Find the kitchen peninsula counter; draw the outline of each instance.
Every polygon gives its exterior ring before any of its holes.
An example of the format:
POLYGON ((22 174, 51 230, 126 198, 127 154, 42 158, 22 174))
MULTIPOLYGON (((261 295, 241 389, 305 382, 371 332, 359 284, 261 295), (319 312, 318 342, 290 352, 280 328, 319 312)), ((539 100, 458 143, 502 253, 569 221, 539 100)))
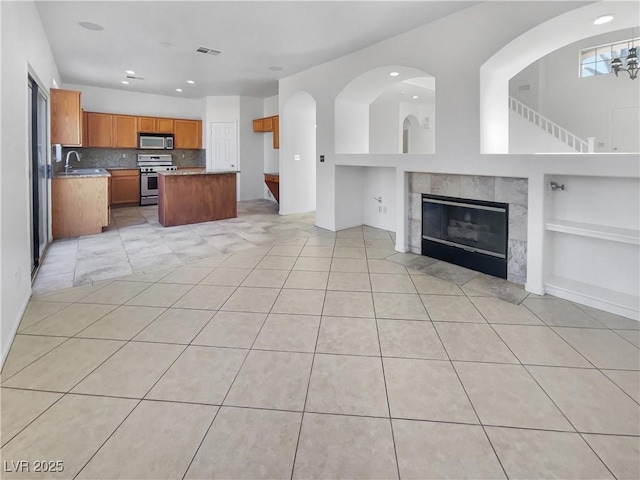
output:
POLYGON ((158 204, 159 222, 165 227, 198 223, 237 217, 237 202, 236 175, 239 171, 201 169, 203 170, 179 170, 158 172, 158 204))

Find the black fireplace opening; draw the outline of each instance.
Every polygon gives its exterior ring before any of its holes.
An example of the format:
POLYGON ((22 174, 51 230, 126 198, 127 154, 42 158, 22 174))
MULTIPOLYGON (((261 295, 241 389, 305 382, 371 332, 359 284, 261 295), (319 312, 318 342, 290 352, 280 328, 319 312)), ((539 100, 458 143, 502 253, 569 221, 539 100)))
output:
POLYGON ((508 204, 468 199, 422 194, 422 254, 431 257, 501 278, 507 278, 508 204))

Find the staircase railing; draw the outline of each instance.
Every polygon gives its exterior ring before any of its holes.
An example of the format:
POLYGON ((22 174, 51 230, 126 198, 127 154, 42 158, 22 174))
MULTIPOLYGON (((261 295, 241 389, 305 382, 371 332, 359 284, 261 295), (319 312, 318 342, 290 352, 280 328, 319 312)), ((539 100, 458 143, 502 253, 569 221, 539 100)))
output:
POLYGON ((509 105, 511 110, 517 113, 538 127, 542 129, 560 141, 564 143, 578 152, 583 153, 591 153, 595 151, 595 137, 589 137, 585 140, 570 132, 536 111, 527 106, 521 102, 510 96, 509 99, 509 105))

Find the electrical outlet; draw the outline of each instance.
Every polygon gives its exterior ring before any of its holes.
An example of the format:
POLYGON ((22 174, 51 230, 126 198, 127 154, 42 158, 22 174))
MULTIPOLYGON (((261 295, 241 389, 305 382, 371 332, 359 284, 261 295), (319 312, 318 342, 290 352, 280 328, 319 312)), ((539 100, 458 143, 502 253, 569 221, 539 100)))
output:
POLYGON ((385 205, 382 210, 382 212, 383 214, 387 214, 387 208, 385 205))
POLYGON ((382 205, 381 207, 380 205, 378 208, 378 213, 382 213, 383 209, 382 205))
POLYGON ((301 160, 301 156, 298 154, 294 154, 294 161, 299 161, 301 160))

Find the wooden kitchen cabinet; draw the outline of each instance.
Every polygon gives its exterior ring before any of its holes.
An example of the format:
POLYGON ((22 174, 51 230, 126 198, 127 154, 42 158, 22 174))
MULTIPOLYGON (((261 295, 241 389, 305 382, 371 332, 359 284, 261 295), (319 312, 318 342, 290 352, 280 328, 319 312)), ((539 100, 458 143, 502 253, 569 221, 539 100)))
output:
POLYGON ((112 115, 108 114, 88 112, 87 114, 87 138, 84 146, 89 147, 112 147, 114 135, 113 130, 113 122, 112 115))
POLYGON ((140 205, 140 171, 137 169, 128 169, 126 170, 109 170, 111 177, 110 200, 110 205, 114 207, 140 205))
POLYGON ((253 131, 258 133, 273 132, 273 149, 279 149, 279 116, 272 116, 253 120, 253 131))
POLYGON ((135 132, 152 133, 174 133, 174 124, 175 120, 171 118, 147 117, 137 117, 138 124, 138 128, 135 132))
POLYGON ((174 149, 202 149, 202 121, 198 120, 149 117, 91 112, 85 112, 80 123, 84 125, 85 135, 84 147, 117 148, 138 148, 138 133, 165 133, 174 135, 174 149))
POLYGON ((190 120, 174 119, 174 148, 179 149, 200 149, 202 145, 202 120, 190 120))
POLYGON ((138 129, 137 126, 137 117, 125 115, 112 115, 112 129, 113 133, 112 146, 118 148, 137 148, 138 141, 137 136, 138 129))
POLYGON ((137 132, 150 133, 157 133, 157 118, 153 117, 138 117, 137 120, 138 124, 138 128, 137 132))
POLYGON ((274 116, 273 119, 273 148, 275 149, 279 149, 279 116, 274 116))
POLYGON ((103 228, 109 225, 109 207, 108 200, 109 178, 105 176, 83 178, 52 178, 51 200, 52 204, 52 234, 54 239, 101 233, 103 228))
POLYGON ((156 125, 157 129, 157 133, 169 133, 174 134, 174 119, 166 118, 157 118, 156 125))
POLYGON ((264 132, 263 125, 264 119, 260 118, 261 119, 254 119, 253 122, 253 131, 256 132, 260 133, 264 132))
POLYGON ((262 133, 267 132, 273 132, 273 119, 276 117, 265 117, 267 118, 253 119, 253 131, 262 133))
POLYGON ((83 119, 81 105, 81 92, 61 89, 50 89, 50 96, 51 124, 51 143, 77 147, 82 145, 82 123, 83 119))

